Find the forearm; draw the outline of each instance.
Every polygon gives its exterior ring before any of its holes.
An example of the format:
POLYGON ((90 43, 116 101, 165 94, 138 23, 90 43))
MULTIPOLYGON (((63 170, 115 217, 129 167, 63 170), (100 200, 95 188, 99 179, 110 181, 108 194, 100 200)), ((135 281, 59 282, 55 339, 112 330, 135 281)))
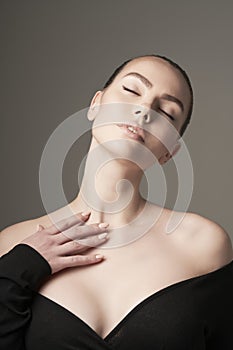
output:
POLYGON ((25 328, 30 320, 31 314, 30 307, 34 290, 38 288, 44 278, 51 274, 51 268, 47 262, 37 251, 25 244, 19 244, 8 253, 0 258, 0 350, 24 350, 24 336, 25 328))

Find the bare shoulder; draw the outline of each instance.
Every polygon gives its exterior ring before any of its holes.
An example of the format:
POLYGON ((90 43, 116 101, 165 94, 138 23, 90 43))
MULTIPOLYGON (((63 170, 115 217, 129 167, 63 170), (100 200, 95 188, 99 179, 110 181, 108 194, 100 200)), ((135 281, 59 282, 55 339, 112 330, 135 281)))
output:
POLYGON ((16 223, 7 227, 0 232, 0 256, 1 256, 6 253, 25 238, 29 235, 33 233, 32 228, 33 220, 27 220, 25 221, 16 223))
POLYGON ((194 258, 195 264, 201 273, 206 273, 217 269, 229 263, 233 260, 233 252, 231 239, 229 235, 222 226, 215 222, 207 218, 196 213, 185 213, 184 218, 181 225, 181 233, 183 236, 186 235, 186 242, 188 245, 188 250, 192 257, 194 258))
POLYGON ((1 256, 6 253, 23 240, 35 232, 37 228, 37 224, 39 223, 46 226, 46 223, 48 223, 47 215, 43 216, 16 223, 5 228, 0 232, 0 256, 1 256))
MULTIPOLYGON (((48 214, 28 220, 16 223, 12 225, 7 227, 0 232, 0 256, 1 256, 11 250, 14 246, 18 244, 27 237, 34 233, 37 229, 37 225, 40 224, 45 227, 53 226, 54 222, 52 218, 56 217, 58 221, 64 217, 64 213, 67 213, 66 207, 62 207, 48 214)), ((70 208, 70 212, 72 215, 72 211, 70 208)))

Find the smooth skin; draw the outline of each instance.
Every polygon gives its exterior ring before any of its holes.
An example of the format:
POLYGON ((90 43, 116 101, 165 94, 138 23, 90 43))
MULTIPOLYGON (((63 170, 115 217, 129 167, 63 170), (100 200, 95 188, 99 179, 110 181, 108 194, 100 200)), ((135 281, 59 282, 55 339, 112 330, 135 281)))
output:
MULTIPOLYGON (((194 213, 185 213, 182 222, 171 235, 166 235, 166 225, 171 213, 171 209, 163 208, 162 214, 150 231, 139 239, 122 247, 111 249, 104 248, 104 242, 111 242, 111 228, 127 224, 143 207, 144 202, 138 191, 142 172, 131 162, 111 162, 97 175, 95 184, 98 192, 105 201, 114 199, 116 184, 122 178, 128 178, 135 188, 133 199, 125 210, 113 215, 107 214, 105 203, 100 200, 100 212, 88 208, 79 194, 68 206, 77 215, 63 220, 64 228, 63 233, 58 230, 47 215, 12 225, 3 230, 0 236, 0 254, 4 254, 20 242, 30 245, 41 253, 51 265, 53 274, 40 289, 39 293, 56 302, 83 320, 101 336, 105 337, 133 307, 153 293, 177 282, 195 276, 201 275, 217 269, 232 261, 233 257, 232 245, 229 236, 221 226, 210 220, 194 213), (65 235, 65 230, 73 229, 72 236, 81 240, 77 243, 65 235), (82 239, 92 240, 92 249, 81 243, 82 239), (97 235, 109 231, 109 236, 100 241, 97 235), (91 210, 91 214, 84 220, 79 213, 91 210), (107 228, 97 228, 100 221, 110 224, 107 228), (95 254, 101 254, 103 258, 96 259, 95 254), (41 225, 39 231, 36 225, 41 225)), ((148 57, 134 60, 127 65, 106 91, 98 91, 93 97, 88 118, 95 121, 97 106, 106 103, 117 102, 134 103, 157 111, 162 110, 176 117, 176 121, 171 121, 176 129, 180 130, 188 109, 190 98, 187 86, 183 78, 175 68, 157 58, 148 57), (124 76, 135 71, 147 77, 153 84, 152 88, 146 87, 136 78, 124 76), (164 93, 176 96, 184 105, 183 112, 175 102, 162 99, 164 93), (122 88, 123 84, 137 92, 137 95, 122 88)), ((145 144, 156 156, 160 164, 164 164, 179 151, 179 140, 175 141, 173 152, 169 153, 160 141, 151 135, 146 134, 145 144)), ((114 124, 93 130, 90 150, 108 140, 124 137, 119 129, 114 124)), ((87 181, 92 175, 86 173, 87 181)), ((155 213, 158 206, 154 205, 155 213)), ((56 214, 59 218, 59 209, 56 214)))
POLYGON ((104 243, 107 239, 107 234, 106 229, 108 225, 107 223, 94 224, 90 225, 85 225, 85 222, 89 219, 90 213, 86 215, 80 214, 72 216, 67 219, 64 219, 57 223, 59 227, 55 224, 46 228, 41 225, 38 225, 38 230, 34 233, 22 241, 21 243, 27 244, 38 251, 49 263, 53 274, 65 268, 92 264, 100 261, 104 258, 103 255, 98 254, 92 255, 82 255, 79 253, 83 253, 91 247, 96 247, 99 245, 104 243))

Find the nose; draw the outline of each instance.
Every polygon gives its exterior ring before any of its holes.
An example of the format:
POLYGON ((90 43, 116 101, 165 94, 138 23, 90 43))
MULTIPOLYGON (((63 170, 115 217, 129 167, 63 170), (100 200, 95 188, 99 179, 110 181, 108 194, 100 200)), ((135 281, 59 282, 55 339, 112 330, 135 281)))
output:
POLYGON ((139 107, 133 112, 134 116, 138 119, 140 124, 147 123, 149 123, 151 119, 150 111, 149 108, 145 107, 139 107))

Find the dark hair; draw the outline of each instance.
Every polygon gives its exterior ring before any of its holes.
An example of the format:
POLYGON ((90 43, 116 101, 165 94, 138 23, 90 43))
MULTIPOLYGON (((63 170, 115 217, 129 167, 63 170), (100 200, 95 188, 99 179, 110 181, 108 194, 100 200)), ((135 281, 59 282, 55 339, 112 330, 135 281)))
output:
POLYGON ((118 67, 115 70, 105 84, 103 88, 104 89, 106 89, 113 81, 116 77, 127 64, 135 59, 145 57, 156 57, 166 61, 172 65, 174 67, 180 71, 184 78, 188 86, 190 93, 191 99, 189 108, 186 119, 185 120, 181 128, 180 133, 181 138, 187 127, 187 126, 190 122, 191 117, 193 109, 193 99, 194 101, 192 85, 189 78, 186 72, 176 63, 167 57, 155 54, 150 54, 152 55, 147 55, 139 56, 129 59, 123 63, 118 67))

